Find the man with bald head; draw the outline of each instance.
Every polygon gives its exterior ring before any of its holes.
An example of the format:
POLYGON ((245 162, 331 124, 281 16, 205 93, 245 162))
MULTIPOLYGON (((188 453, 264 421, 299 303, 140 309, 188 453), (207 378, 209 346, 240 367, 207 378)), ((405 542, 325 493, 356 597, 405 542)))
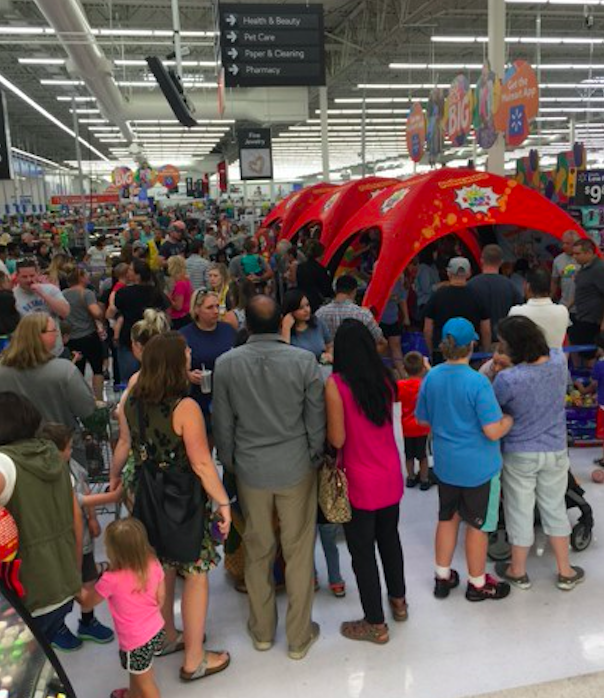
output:
POLYGON ((573 255, 573 246, 579 236, 573 231, 569 230, 563 234, 562 241, 562 253, 557 256, 554 260, 552 270, 552 285, 551 294, 554 300, 560 299, 561 303, 570 309, 574 303, 575 281, 575 275, 580 268, 573 255))
POLYGON ((325 414, 322 377, 313 353, 288 345, 280 335, 281 311, 274 299, 258 294, 250 302, 246 310, 246 321, 250 336, 247 343, 222 355, 216 362, 213 389, 213 429, 219 458, 226 470, 235 474, 239 498, 246 524, 243 540, 245 556, 245 578, 250 609, 248 632, 257 651, 271 650, 276 630, 277 614, 272 570, 277 546, 273 517, 278 518, 281 544, 286 564, 285 576, 288 599, 286 627, 290 659, 302 659, 319 635, 319 627, 311 618, 314 590, 314 548, 317 506, 316 469, 321 462, 325 437, 325 414))

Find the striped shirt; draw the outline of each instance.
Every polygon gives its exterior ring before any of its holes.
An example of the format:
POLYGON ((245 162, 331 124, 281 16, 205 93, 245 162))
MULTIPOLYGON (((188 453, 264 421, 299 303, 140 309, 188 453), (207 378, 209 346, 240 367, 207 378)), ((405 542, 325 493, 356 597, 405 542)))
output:
POLYGON ((186 260, 187 272, 192 285, 195 290, 208 286, 207 277, 207 272, 210 265, 210 262, 197 254, 191 254, 186 260))
POLYGON ((367 326, 375 340, 377 342, 383 339, 383 333, 372 314, 367 308, 363 308, 357 305, 351 299, 346 299, 342 301, 335 300, 319 308, 316 313, 316 317, 322 321, 327 327, 332 337, 335 337, 336 331, 345 319, 353 319, 358 320, 367 326))

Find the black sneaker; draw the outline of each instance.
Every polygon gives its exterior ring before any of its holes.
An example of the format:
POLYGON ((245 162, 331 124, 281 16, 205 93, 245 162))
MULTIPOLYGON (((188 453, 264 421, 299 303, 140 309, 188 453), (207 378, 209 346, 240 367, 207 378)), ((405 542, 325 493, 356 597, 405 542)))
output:
POLYGON ((418 477, 408 476, 406 480, 406 487, 409 488, 413 488, 417 486, 418 484, 418 477))
POLYGON ((436 598, 443 599, 448 597, 451 590, 459 586, 460 580, 458 572, 451 568, 449 579, 443 579, 436 577, 435 580, 434 595, 436 598))
POLYGON ((431 488, 432 484, 429 480, 425 480, 427 481, 421 481, 420 484, 420 490, 423 491, 427 491, 431 488))
POLYGON ((487 573, 485 585, 480 588, 476 587, 469 582, 467 583, 466 600, 473 602, 477 602, 487 600, 498 600, 506 598, 510 594, 511 588, 510 584, 504 581, 500 581, 488 574, 487 573))

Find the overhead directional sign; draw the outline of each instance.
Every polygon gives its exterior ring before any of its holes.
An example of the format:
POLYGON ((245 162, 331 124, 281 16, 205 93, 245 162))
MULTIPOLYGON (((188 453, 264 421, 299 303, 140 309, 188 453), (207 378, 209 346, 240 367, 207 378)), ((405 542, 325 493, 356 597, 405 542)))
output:
POLYGON ((325 62, 323 16, 323 6, 319 4, 305 5, 219 4, 219 13, 222 62, 225 72, 225 83, 226 87, 285 86, 313 86, 325 84, 325 62))

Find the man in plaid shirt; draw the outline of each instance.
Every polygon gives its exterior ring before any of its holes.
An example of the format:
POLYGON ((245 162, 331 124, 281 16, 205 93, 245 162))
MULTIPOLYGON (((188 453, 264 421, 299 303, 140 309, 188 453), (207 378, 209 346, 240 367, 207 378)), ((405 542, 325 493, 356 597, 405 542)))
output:
POLYGON ((344 320, 349 319, 358 320, 367 326, 375 340, 379 352, 384 352, 388 346, 381 329, 370 311, 357 305, 355 301, 358 285, 355 277, 344 275, 338 278, 335 285, 336 294, 334 300, 318 309, 316 315, 327 327, 332 337, 344 320))

